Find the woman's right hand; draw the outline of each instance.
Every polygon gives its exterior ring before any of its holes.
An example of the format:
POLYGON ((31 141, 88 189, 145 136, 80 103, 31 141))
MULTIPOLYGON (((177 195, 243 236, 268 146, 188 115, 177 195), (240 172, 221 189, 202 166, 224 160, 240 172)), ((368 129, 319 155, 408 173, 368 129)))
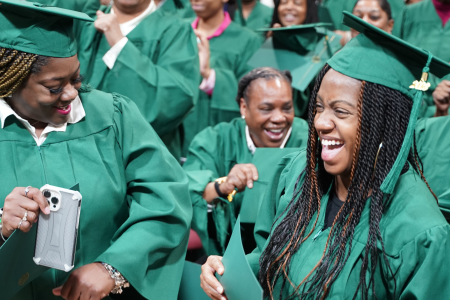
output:
POLYGON ((226 297, 224 295, 224 290, 222 286, 214 275, 216 272, 220 275, 224 275, 224 267, 221 261, 223 257, 219 256, 209 256, 206 262, 202 267, 202 272, 200 276, 201 284, 200 284, 202 288, 205 292, 211 299, 218 300, 226 300, 226 297))
POLYGON ((241 193, 246 187, 253 188, 253 182, 258 180, 258 173, 257 169, 254 164, 236 164, 230 171, 227 177, 227 180, 220 185, 220 191, 225 194, 230 194, 236 187, 241 193))
POLYGON ((28 232, 31 228, 33 223, 37 222, 40 209, 46 214, 50 214, 50 209, 47 201, 40 190, 34 187, 29 188, 29 192, 25 196, 25 187, 16 187, 5 199, 3 210, 2 223, 2 233, 5 238, 9 237, 19 226, 20 222, 28 210, 27 220, 22 222, 19 229, 24 232, 28 232))

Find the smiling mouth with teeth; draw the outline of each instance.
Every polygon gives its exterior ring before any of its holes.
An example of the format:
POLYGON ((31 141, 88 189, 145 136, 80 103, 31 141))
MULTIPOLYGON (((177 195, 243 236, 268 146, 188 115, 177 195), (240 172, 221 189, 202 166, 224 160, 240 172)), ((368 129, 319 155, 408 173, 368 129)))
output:
POLYGON ((337 146, 344 145, 344 142, 337 140, 326 140, 322 139, 321 142, 323 146, 335 146, 335 145, 337 146))

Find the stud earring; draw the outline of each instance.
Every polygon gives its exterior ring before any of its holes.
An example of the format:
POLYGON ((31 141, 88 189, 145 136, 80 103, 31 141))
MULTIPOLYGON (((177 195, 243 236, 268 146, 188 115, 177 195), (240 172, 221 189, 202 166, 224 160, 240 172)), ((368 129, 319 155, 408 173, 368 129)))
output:
POLYGON ((245 115, 241 115, 241 118, 244 119, 245 119, 245 115))

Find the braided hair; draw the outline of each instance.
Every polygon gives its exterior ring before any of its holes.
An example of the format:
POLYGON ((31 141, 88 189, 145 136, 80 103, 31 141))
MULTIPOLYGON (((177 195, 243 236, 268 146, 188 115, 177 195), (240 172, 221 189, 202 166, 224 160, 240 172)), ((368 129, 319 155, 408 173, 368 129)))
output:
MULTIPOLYGON (((391 169, 400 150, 408 124, 413 101, 400 92, 381 85, 363 81, 357 106, 358 114, 358 125, 356 142, 352 160, 351 173, 351 181, 348 191, 348 196, 333 222, 321 260, 317 264, 299 285, 294 285, 289 278, 290 264, 293 255, 300 249, 303 242, 310 237, 316 226, 321 208, 321 198, 326 193, 335 178, 326 172, 320 153, 322 149, 314 125, 316 97, 323 78, 330 68, 327 64, 318 75, 309 106, 309 137, 307 149, 307 165, 297 179, 291 201, 279 219, 279 225, 274 228, 267 246, 260 259, 259 280, 266 297, 282 299, 282 292, 287 284, 291 285, 295 291, 286 299, 324 299, 329 291, 331 286, 341 272, 351 253, 355 229, 358 224, 367 201, 370 195, 369 231, 360 272, 360 281, 354 294, 354 298, 360 293, 362 299, 369 299, 369 289, 376 299, 374 274, 379 260, 377 241, 382 246, 382 258, 389 271, 393 275, 384 249, 384 245, 379 226, 385 204, 389 201, 390 195, 385 195, 379 188, 391 169), (280 280, 281 284, 280 295, 273 295, 274 286, 280 280), (307 230, 309 224, 313 224, 312 229, 307 230), (381 141, 383 146, 379 148, 381 141)), ((410 151, 408 160, 416 171, 419 167, 416 151, 410 151)), ((405 163, 404 171, 408 169, 409 164, 405 163)))
POLYGON ((36 73, 40 72, 40 68, 48 63, 48 58, 44 56, 41 56, 7 48, 0 47, 0 98, 8 97, 14 93, 21 85, 30 73, 36 73))
MULTIPOLYGON (((307 8, 306 17, 302 25, 304 24, 308 24, 315 23, 319 22, 318 11, 318 5, 317 5, 315 0, 305 0, 307 1, 306 6, 307 4, 307 8)), ((273 12, 272 19, 270 26, 272 28, 276 23, 281 24, 279 17, 278 9, 280 4, 281 0, 274 0, 274 8, 273 12)))
POLYGON ((248 104, 248 96, 249 88, 251 87, 251 83, 256 80, 262 78, 266 80, 277 78, 284 80, 291 85, 292 81, 292 76, 289 70, 282 71, 274 68, 268 67, 260 67, 254 69, 242 77, 238 85, 238 91, 236 99, 239 106, 242 97, 248 104))

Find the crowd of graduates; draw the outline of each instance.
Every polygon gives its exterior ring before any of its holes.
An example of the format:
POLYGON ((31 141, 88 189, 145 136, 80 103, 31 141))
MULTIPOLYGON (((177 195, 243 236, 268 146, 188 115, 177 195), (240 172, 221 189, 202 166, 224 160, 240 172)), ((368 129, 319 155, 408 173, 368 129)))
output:
MULTIPOLYGON (((267 299, 448 299, 450 295, 450 269, 445 268, 450 252, 450 153, 447 146, 450 142, 450 0, 264 0, 43 0, 39 1, 0 0, 0 208, 1 232, 0 245, 7 246, 17 229, 32 234, 39 214, 49 214, 48 202, 39 190, 45 183, 67 189, 79 184, 82 201, 74 271, 66 273, 52 268, 23 284, 12 299, 201 299, 194 295, 178 295, 185 261, 203 265, 200 277, 204 296, 224 300, 228 295, 215 276, 227 272, 221 262, 237 220, 241 216, 242 243, 248 261, 267 299), (103 266, 119 271, 122 283, 103 266), (123 289, 122 296, 111 293, 115 287, 123 289)), ((0 262, 8 259, 0 247, 0 262)))

